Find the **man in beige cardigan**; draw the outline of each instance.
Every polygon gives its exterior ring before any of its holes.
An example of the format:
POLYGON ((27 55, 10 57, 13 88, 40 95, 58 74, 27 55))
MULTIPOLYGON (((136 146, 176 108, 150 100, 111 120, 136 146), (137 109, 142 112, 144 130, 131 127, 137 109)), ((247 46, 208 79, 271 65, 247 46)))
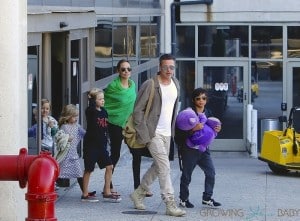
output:
POLYGON ((161 196, 166 205, 166 214, 172 216, 181 216, 185 215, 185 211, 177 207, 174 196, 174 189, 171 181, 169 155, 171 138, 174 136, 175 122, 177 111, 179 92, 179 81, 174 77, 175 67, 175 57, 169 54, 165 54, 160 57, 160 70, 157 75, 153 78, 155 91, 152 105, 147 119, 144 121, 144 114, 149 97, 152 85, 150 80, 145 81, 142 85, 138 93, 133 113, 133 117, 137 134, 137 141, 146 145, 153 158, 153 162, 151 166, 147 171, 143 177, 140 185, 130 196, 134 203, 136 209, 145 210, 146 208, 143 201, 150 187, 157 177, 159 180, 160 190, 161 196))

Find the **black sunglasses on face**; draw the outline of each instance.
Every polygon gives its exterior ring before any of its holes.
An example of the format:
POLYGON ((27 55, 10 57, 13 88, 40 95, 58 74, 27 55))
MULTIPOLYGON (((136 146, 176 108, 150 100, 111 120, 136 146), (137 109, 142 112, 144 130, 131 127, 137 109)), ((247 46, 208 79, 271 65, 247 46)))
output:
POLYGON ((127 70, 129 72, 133 69, 129 67, 130 68, 123 68, 119 69, 122 71, 120 72, 125 72, 127 70))
POLYGON ((195 100, 198 101, 202 99, 202 100, 206 100, 208 98, 206 97, 196 97, 195 100))

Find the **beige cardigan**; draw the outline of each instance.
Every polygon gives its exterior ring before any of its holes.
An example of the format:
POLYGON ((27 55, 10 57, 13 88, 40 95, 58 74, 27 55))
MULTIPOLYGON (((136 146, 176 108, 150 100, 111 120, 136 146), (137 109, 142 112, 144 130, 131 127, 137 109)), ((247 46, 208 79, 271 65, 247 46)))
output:
MULTIPOLYGON (((154 95, 152 105, 150 109, 148 117, 146 121, 144 119, 144 114, 146 107, 150 94, 152 84, 150 80, 144 82, 139 90, 135 104, 133 114, 133 118, 135 126, 137 133, 137 141, 144 144, 149 143, 155 135, 155 131, 157 126, 161 111, 162 103, 161 90, 159 85, 158 76, 153 77, 154 83, 154 95)), ((173 110, 172 123, 172 137, 174 136, 175 128, 175 121, 177 113, 179 96, 180 92, 179 84, 178 80, 174 77, 172 77, 173 82, 174 82, 177 89, 177 98, 175 102, 173 110)))

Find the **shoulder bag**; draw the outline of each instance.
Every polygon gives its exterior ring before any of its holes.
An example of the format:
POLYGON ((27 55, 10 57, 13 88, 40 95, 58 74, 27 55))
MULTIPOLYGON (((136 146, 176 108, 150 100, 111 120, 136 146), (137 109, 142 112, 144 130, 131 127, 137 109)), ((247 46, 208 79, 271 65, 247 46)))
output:
MULTIPOLYGON (((123 129, 122 133, 124 137, 124 142, 131 148, 144 148, 145 146, 145 144, 141 144, 137 142, 136 135, 137 135, 136 132, 134 125, 132 114, 131 114, 128 119, 124 128, 123 129)), ((152 86, 148 102, 146 108, 144 117, 147 119, 153 99, 154 95, 154 82, 155 81, 151 80, 152 84, 152 86)))

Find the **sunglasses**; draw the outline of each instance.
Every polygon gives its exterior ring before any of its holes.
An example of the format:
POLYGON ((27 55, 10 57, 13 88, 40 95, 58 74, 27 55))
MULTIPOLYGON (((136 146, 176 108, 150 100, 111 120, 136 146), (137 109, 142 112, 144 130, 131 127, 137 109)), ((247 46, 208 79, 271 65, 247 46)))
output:
POLYGON ((161 69, 163 71, 167 71, 169 69, 173 71, 174 69, 175 71, 175 66, 171 65, 170 66, 166 65, 162 66, 161 69))
POLYGON ((125 72, 127 70, 129 72, 133 69, 129 67, 127 68, 123 68, 119 69, 122 71, 120 72, 125 72))
POLYGON ((196 101, 203 100, 205 100, 203 101, 207 100, 207 97, 203 96, 205 97, 196 97, 195 99, 196 101))

